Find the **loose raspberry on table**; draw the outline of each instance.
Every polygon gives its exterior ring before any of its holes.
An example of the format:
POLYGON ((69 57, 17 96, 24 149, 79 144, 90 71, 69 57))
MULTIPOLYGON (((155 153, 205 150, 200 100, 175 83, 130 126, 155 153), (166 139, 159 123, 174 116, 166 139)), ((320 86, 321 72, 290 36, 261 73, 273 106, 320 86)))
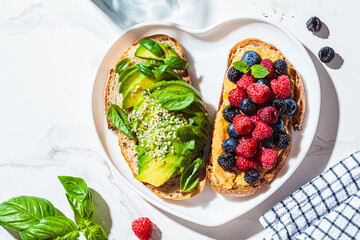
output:
POLYGON ((269 74, 265 77, 272 78, 274 75, 274 69, 273 62, 269 59, 263 59, 260 64, 261 65, 265 67, 269 72, 269 74))
POLYGON ((236 161, 238 169, 242 171, 246 171, 250 169, 257 169, 258 163, 254 158, 245 158, 241 156, 238 156, 236 161))
POLYGON ((254 124, 250 119, 248 116, 242 115, 236 115, 233 120, 233 125, 236 132, 242 135, 244 135, 248 133, 253 129, 254 125, 254 124))
POLYGON ((277 151, 271 148, 266 148, 258 151, 256 155, 256 159, 259 161, 263 168, 268 169, 274 168, 276 160, 277 156, 277 151))
POLYGON ((132 222, 132 229, 135 235, 141 240, 148 240, 151 238, 152 230, 152 223, 149 218, 145 217, 142 217, 137 219, 132 222))
POLYGON ((254 83, 255 81, 255 77, 249 72, 245 74, 239 79, 239 81, 237 82, 237 86, 239 89, 243 89, 245 90, 249 84, 254 83))
POLYGON ((253 140, 260 141, 271 136, 273 134, 273 130, 270 126, 263 122, 259 122, 255 127, 252 133, 253 140))
POLYGON ((236 149, 236 154, 243 157, 248 158, 249 158, 253 157, 256 153, 258 149, 259 143, 252 138, 251 139, 251 135, 246 135, 240 140, 239 144, 236 149))
POLYGON ((262 104, 269 100, 272 94, 270 88, 263 84, 255 83, 251 83, 253 84, 248 85, 246 89, 246 91, 248 95, 253 101, 253 102, 258 104, 262 104))
POLYGON ((277 78, 279 79, 274 79, 270 81, 271 88, 277 98, 285 99, 286 98, 290 95, 290 83, 289 79, 286 75, 282 75, 277 78))
POLYGON ((275 108, 271 106, 268 106, 258 110, 257 115, 261 121, 262 121, 268 124, 271 124, 276 122, 278 118, 279 114, 278 110, 275 108))
POLYGON ((229 99, 230 104, 238 108, 240 107, 240 105, 241 101, 247 97, 247 96, 246 92, 242 89, 232 89, 228 96, 228 101, 229 99))

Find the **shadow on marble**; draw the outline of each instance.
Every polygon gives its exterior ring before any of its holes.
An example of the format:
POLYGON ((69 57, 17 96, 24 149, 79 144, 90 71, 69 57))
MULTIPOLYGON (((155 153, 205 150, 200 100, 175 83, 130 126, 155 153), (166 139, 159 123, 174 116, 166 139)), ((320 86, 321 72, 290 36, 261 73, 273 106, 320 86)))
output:
POLYGON ((336 70, 336 69, 340 69, 344 62, 344 59, 337 53, 335 53, 334 59, 329 63, 325 64, 330 68, 336 70))
MULTIPOLYGON (((188 228, 210 237, 217 239, 234 239, 234 235, 238 239, 245 239, 253 236, 264 230, 258 219, 267 211, 283 199, 291 194, 303 185, 324 171, 332 154, 337 135, 339 119, 339 104, 336 90, 329 75, 323 65, 316 56, 307 50, 315 66, 319 77, 321 92, 321 104, 320 117, 314 140, 306 156, 302 163, 292 176, 288 180, 285 184, 276 191, 266 200, 255 208, 240 217, 222 225, 214 227, 207 227, 190 222, 172 215, 160 209, 162 213, 188 228)), ((267 186, 265 190, 269 187, 267 186)))
POLYGON ((94 212, 93 216, 94 222, 102 226, 107 234, 108 236, 109 234, 112 226, 112 222, 110 210, 106 202, 97 191, 91 188, 90 187, 93 198, 93 204, 94 212))
POLYGON ((152 223, 152 232, 150 240, 161 240, 162 238, 162 233, 161 231, 156 224, 152 223))
POLYGON ((318 37, 323 39, 327 39, 329 37, 330 33, 328 26, 323 22, 322 21, 322 26, 319 32, 315 33, 312 34, 318 37))
POLYGON ((12 235, 13 238, 17 240, 21 240, 21 235, 20 237, 19 231, 12 229, 4 227, 3 228, 11 235, 12 235))

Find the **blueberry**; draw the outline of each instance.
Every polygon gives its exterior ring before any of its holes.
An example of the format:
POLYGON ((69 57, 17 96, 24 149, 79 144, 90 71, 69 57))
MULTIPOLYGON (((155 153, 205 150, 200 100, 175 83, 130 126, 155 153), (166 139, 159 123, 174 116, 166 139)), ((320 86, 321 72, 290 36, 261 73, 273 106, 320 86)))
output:
POLYGON ((296 103, 294 100, 290 99, 286 99, 284 100, 287 105, 286 109, 283 114, 288 115, 289 115, 289 116, 294 114, 297 108, 296 103))
POLYGON ((281 132, 282 133, 278 133, 276 137, 276 144, 280 149, 284 149, 288 148, 291 138, 287 133, 281 132))
POLYGON ((236 69, 232 66, 228 71, 227 75, 229 80, 234 83, 238 83, 237 82, 241 77, 243 74, 243 73, 236 69))
POLYGON ((226 139, 223 143, 222 146, 225 152, 231 154, 235 154, 236 152, 236 148, 238 145, 238 140, 234 138, 230 138, 226 139))
POLYGON ((272 148, 274 145, 275 139, 274 135, 271 135, 271 136, 262 140, 261 141, 261 145, 266 148, 272 148))
POLYGON ((274 62, 274 67, 275 73, 279 74, 280 75, 285 74, 287 72, 288 68, 288 66, 285 60, 281 59, 279 59, 274 62))
POLYGON ((252 98, 246 98, 242 100, 240 104, 240 110, 245 114, 250 114, 248 115, 255 113, 257 109, 257 105, 250 99, 252 98))
POLYGON ((282 119, 280 118, 279 117, 276 123, 275 121, 275 123, 271 125, 273 129, 274 132, 281 132, 284 128, 284 123, 282 119))
POLYGON ((259 180, 260 176, 258 172, 254 169, 249 169, 251 170, 246 171, 244 175, 244 180, 249 184, 254 184, 259 180))
POLYGON ((280 113, 284 113, 286 111, 287 105, 283 99, 274 99, 272 102, 272 106, 276 108, 279 112, 280 113))
POLYGON ((258 78, 257 83, 265 85, 269 87, 270 87, 269 81, 266 79, 259 79, 258 78))
POLYGON ((217 160, 219 165, 225 170, 229 170, 235 166, 236 164, 236 160, 234 155, 230 154, 223 154, 219 156, 217 160))
POLYGON ((225 107, 223 111, 223 116, 225 120, 231 123, 233 120, 233 119, 235 116, 240 114, 240 111, 235 107, 230 105, 226 107, 225 107))
POLYGON ((249 51, 245 52, 242 58, 242 62, 243 61, 249 65, 250 67, 254 65, 255 64, 259 63, 260 59, 259 55, 255 52, 253 51, 249 51))
POLYGON ((232 122, 227 128, 227 132, 230 137, 233 138, 238 139, 242 136, 240 134, 236 132, 234 128, 232 122))

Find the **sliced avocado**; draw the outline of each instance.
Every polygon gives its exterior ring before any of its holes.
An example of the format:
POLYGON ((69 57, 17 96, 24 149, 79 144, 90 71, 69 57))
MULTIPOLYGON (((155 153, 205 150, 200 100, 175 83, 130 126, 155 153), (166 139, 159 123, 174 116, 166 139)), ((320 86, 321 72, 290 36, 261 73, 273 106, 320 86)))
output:
POLYGON ((152 85, 156 83, 155 82, 154 80, 145 76, 141 74, 133 81, 132 82, 127 89, 124 94, 123 101, 123 109, 127 109, 134 106, 142 92, 147 88, 152 85))
MULTIPOLYGON (((167 181, 173 176, 177 169, 170 165, 166 163, 161 163, 161 165, 154 167, 147 168, 147 169, 137 176, 135 177, 142 182, 145 182, 150 184, 156 187, 158 187, 162 185, 167 181)), ((157 161, 160 162, 162 161, 157 161)))
POLYGON ((150 87, 148 89, 150 93, 151 93, 157 90, 167 88, 176 88, 188 90, 191 90, 197 98, 201 99, 201 94, 192 86, 187 83, 180 80, 175 80, 173 81, 164 81, 158 82, 154 85, 150 87))
POLYGON ((145 77, 142 73, 137 70, 137 68, 135 68, 129 73, 127 75, 122 81, 119 88, 119 93, 125 93, 133 81, 134 81, 141 76, 144 77, 145 77))
POLYGON ((173 70, 172 69, 168 67, 161 75, 156 78, 157 83, 158 81, 167 80, 181 80, 180 76, 173 70))
MULTIPOLYGON (((137 49, 135 53, 135 56, 142 58, 149 59, 158 60, 161 58, 156 55, 152 53, 147 49, 144 46, 140 45, 137 49)), ((163 58, 166 58, 170 56, 177 56, 177 53, 167 44, 159 44, 162 49, 163 49, 165 53, 165 57, 163 58)))
POLYGON ((130 72, 131 73, 135 68, 136 70, 136 66, 134 65, 132 66, 131 66, 125 69, 120 75, 118 81, 121 82, 125 79, 123 78, 126 78, 130 72))

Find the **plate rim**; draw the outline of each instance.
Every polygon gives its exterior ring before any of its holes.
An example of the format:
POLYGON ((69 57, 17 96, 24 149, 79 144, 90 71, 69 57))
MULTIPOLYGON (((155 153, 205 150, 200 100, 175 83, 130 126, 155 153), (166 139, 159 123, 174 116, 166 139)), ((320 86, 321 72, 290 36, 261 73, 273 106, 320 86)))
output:
POLYGON ((134 25, 122 31, 117 39, 111 46, 103 58, 98 68, 91 90, 91 110, 92 128, 96 136, 97 141, 101 146, 101 151, 107 156, 106 160, 110 161, 121 181, 133 192, 156 207, 161 209, 173 215, 197 224, 210 227, 219 226, 245 214, 263 202, 282 186, 293 174, 298 168, 303 161, 310 148, 312 142, 314 138, 318 124, 320 115, 321 99, 321 95, 319 78, 314 64, 304 46, 294 34, 284 26, 270 19, 264 19, 259 17, 247 16, 227 19, 226 20, 216 23, 204 28, 199 29, 195 29, 176 23, 161 21, 151 21, 134 25), (206 33, 215 30, 220 27, 233 21, 242 21, 240 20, 258 21, 270 24, 282 30, 297 46, 304 56, 311 69, 310 70, 312 75, 316 81, 314 81, 316 88, 316 98, 317 106, 311 106, 315 113, 314 119, 316 122, 311 124, 315 130, 311 132, 311 134, 309 143, 302 159, 295 162, 295 166, 288 170, 282 178, 284 178, 284 182, 268 190, 269 195, 261 200, 256 204, 248 209, 240 215, 235 214, 226 219, 222 219, 221 221, 211 222, 201 220, 172 209, 160 202, 155 200, 148 196, 139 189, 129 187, 129 184, 132 185, 120 172, 111 158, 106 151, 98 133, 95 120, 94 99, 96 81, 99 77, 99 70, 103 67, 105 58, 106 59, 117 43, 123 36, 132 31, 142 28, 151 26, 166 27, 173 27, 177 29, 193 35, 206 33))

